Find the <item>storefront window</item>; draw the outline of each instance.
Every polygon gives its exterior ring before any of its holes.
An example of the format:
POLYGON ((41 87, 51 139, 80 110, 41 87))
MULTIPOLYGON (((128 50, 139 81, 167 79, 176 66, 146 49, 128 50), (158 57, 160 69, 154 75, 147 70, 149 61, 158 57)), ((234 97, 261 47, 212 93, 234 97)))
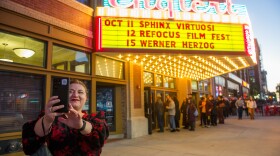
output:
POLYGON ((198 85, 200 91, 203 91, 203 82, 199 82, 198 85))
POLYGON ((8 72, 0 71, 0 84, 1 88, 0 93, 0 134, 3 133, 18 131, 21 131, 22 126, 25 122, 36 119, 44 106, 44 101, 43 97, 44 93, 45 78, 40 75, 28 74, 8 72))
POLYGON ((153 73, 145 72, 144 73, 144 85, 147 85, 152 86, 154 84, 153 73))
POLYGON ((163 79, 162 81, 163 76, 158 74, 156 76, 156 86, 158 87, 162 87, 163 85, 163 79))
POLYGON ((192 81, 191 84, 192 82, 191 86, 192 84, 192 90, 198 90, 197 83, 197 81, 192 81))
POLYGON ((53 69, 69 71, 90 74, 90 54, 80 51, 64 47, 58 46, 59 45, 55 45, 53 46, 52 63, 52 67, 53 69))
POLYGON ((208 82, 204 82, 204 90, 205 92, 209 92, 209 87, 208 82))
POLYGON ((216 89, 216 95, 215 93, 216 97, 223 95, 223 87, 218 85, 217 85, 215 89, 216 89))
POLYGON ((41 41, 38 40, 30 37, 19 35, 3 32, 0 31, 0 41, 1 45, 0 50, 0 61, 3 61, 13 63, 24 64, 34 66, 44 67, 45 66, 46 46, 45 42, 41 41))
POLYGON ((103 87, 97 86, 96 90, 97 110, 98 111, 104 111, 106 116, 106 121, 109 127, 110 131, 115 131, 116 129, 115 107, 114 94, 114 88, 112 87, 103 87))
POLYGON ((98 56, 96 56, 96 75, 109 77, 114 78, 120 79, 124 79, 124 63, 120 61, 115 60, 104 57, 98 56))
POLYGON ((224 87, 225 87, 225 78, 224 78, 220 76, 216 76, 215 79, 215 83, 216 85, 220 85, 224 87))
POLYGON ((164 77, 164 87, 167 88, 175 88, 175 78, 169 77, 164 77))

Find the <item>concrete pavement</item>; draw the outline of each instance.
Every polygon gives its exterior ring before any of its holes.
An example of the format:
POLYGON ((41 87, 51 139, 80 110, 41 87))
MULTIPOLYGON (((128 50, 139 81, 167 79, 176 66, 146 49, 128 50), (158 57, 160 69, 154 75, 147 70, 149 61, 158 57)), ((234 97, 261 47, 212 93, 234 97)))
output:
POLYGON ((161 133, 154 132, 153 134, 133 139, 124 139, 116 141, 109 141, 103 148, 102 156, 280 156, 280 116, 257 116, 255 120, 250 120, 247 116, 242 120, 237 120, 236 116, 225 119, 225 124, 218 124, 218 126, 207 128, 196 127, 196 131, 189 131, 185 129, 181 129, 181 131, 172 133, 168 131, 161 133))

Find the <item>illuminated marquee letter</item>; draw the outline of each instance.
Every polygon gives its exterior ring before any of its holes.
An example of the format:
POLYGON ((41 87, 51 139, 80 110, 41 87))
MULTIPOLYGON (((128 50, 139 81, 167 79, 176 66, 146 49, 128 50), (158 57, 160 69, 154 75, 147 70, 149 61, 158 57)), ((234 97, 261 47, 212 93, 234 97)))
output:
POLYGON ((180 10, 184 12, 188 12, 192 10, 192 7, 187 8, 185 0, 180 0, 179 3, 180 10))
POLYGON ((134 0, 132 2, 125 5, 118 5, 120 4, 116 1, 118 0, 108 0, 108 1, 110 5, 111 6, 116 8, 119 7, 124 8, 128 8, 134 4, 134 0))
POLYGON ((174 13, 173 0, 166 0, 167 2, 167 7, 165 8, 162 7, 162 1, 164 0, 157 0, 156 3, 156 8, 160 10, 168 10, 169 14, 169 18, 174 18, 174 13))
POLYGON ((220 4, 219 2, 209 1, 209 5, 215 8, 215 9, 218 15, 219 14, 225 14, 227 12, 230 14, 237 14, 237 13, 233 11, 232 7, 232 3, 231 0, 227 0, 226 2, 226 6, 228 6, 223 10, 220 9, 220 4))
POLYGON ((233 9, 232 5, 233 7, 233 2, 232 4, 231 0, 227 0, 227 10, 229 14, 233 15, 237 15, 238 13, 238 11, 234 12, 233 9))
POLYGON ((150 5, 150 0, 145 0, 144 3, 144 8, 146 9, 150 9, 151 10, 155 8, 156 6, 156 4, 153 6, 150 5))
MULTIPOLYGON (((188 12, 193 11, 197 13, 205 13, 211 9, 213 7, 216 11, 216 13, 221 15, 227 13, 232 15, 236 15, 239 13, 238 12, 233 10, 233 4, 231 0, 226 0, 225 4, 226 8, 222 10, 221 8, 220 10, 220 3, 218 2, 212 1, 210 0, 208 5, 206 5, 207 3, 201 0, 195 0, 191 1, 191 3, 190 7, 186 7, 186 1, 184 0, 179 0, 179 6, 180 10, 184 12, 188 12), (204 6, 204 9, 200 9, 203 8, 204 6)), ((174 8, 173 1, 175 0, 153 0, 155 1, 155 5, 151 5, 151 0, 143 0, 144 2, 144 8, 148 10, 158 9, 159 10, 167 11, 168 13, 169 18, 174 18, 174 8), (162 5, 162 1, 167 2, 167 6, 163 7, 162 5)), ((126 4, 119 4, 118 0, 108 0, 109 3, 111 7, 118 8, 129 8, 140 9, 140 1, 142 0, 132 0, 129 2, 128 0, 126 4)))
POLYGON ((199 13, 203 13, 210 9, 210 7, 208 6, 209 7, 203 10, 198 10, 197 7, 201 6, 205 6, 205 3, 199 0, 195 0, 193 1, 192 2, 191 7, 194 12, 199 13))

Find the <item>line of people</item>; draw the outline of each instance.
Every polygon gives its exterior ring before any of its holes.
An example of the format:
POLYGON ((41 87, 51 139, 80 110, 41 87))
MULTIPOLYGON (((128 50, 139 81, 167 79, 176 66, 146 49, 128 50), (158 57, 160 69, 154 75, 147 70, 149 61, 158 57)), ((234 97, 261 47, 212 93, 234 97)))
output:
POLYGON ((157 93, 157 99, 155 105, 155 110, 157 117, 158 128, 159 128, 158 132, 164 132, 164 122, 165 110, 167 110, 168 114, 168 122, 167 122, 169 126, 170 132, 173 132, 180 131, 180 123, 181 113, 183 113, 183 121, 186 125, 187 122, 189 126, 191 131, 195 131, 195 122, 196 118, 195 113, 197 109, 195 105, 191 100, 189 97, 188 102, 187 104, 187 99, 184 99, 180 109, 179 102, 176 96, 172 97, 168 94, 166 94, 166 101, 164 104, 159 93, 158 95, 157 93))
POLYGON ((170 132, 180 131, 180 119, 182 113, 182 116, 184 129, 188 129, 191 131, 195 131, 195 123, 197 115, 196 113, 199 109, 200 115, 200 126, 208 128, 212 126, 217 126, 217 124, 224 124, 226 118, 230 115, 234 115, 238 114, 238 119, 242 119, 243 110, 248 109, 248 114, 250 114, 250 117, 253 121, 254 117, 254 111, 257 106, 255 101, 251 96, 248 100, 243 100, 241 96, 238 100, 232 98, 228 99, 222 96, 218 96, 216 100, 212 95, 208 95, 208 97, 201 97, 197 107, 192 98, 184 98, 180 108, 179 102, 176 96, 172 97, 166 93, 166 103, 163 102, 160 94, 157 94, 157 99, 155 105, 155 110, 157 117, 158 128, 159 128, 158 132, 164 132, 164 125, 165 109, 168 113, 168 120, 167 122, 169 126, 170 132))
POLYGON ((201 100, 199 102, 198 106, 200 110, 201 114, 200 122, 200 126, 208 128, 212 126, 217 126, 218 122, 219 124, 223 124, 225 123, 224 118, 225 120, 224 113, 224 107, 226 106, 225 101, 222 96, 218 96, 217 100, 214 99, 212 95, 208 95, 208 98, 202 97, 201 96, 201 100))

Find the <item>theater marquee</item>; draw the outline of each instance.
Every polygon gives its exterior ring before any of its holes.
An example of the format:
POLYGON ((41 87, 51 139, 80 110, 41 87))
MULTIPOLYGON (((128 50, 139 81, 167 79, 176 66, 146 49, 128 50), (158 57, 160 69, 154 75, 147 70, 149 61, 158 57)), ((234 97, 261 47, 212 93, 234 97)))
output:
POLYGON ((246 36, 249 35, 245 25, 239 24, 212 23, 202 22, 177 21, 165 20, 135 19, 123 18, 98 17, 96 18, 97 36, 97 43, 96 45, 97 51, 132 51, 144 52, 151 51, 158 52, 164 50, 190 53, 192 52, 197 53, 201 52, 205 53, 210 52, 214 52, 243 53, 248 52, 246 46, 246 36))

